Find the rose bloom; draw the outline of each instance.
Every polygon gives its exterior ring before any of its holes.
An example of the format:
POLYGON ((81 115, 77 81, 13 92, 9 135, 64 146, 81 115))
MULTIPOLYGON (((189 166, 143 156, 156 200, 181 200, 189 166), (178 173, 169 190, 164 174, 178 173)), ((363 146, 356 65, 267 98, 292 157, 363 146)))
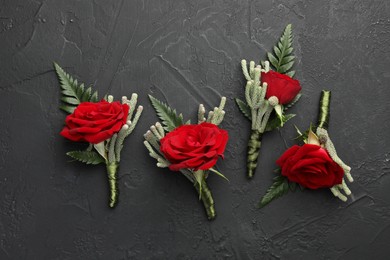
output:
POLYGON ((127 120, 129 108, 129 106, 125 104, 121 104, 120 102, 114 102, 110 103, 104 100, 96 103, 84 102, 78 105, 72 114, 68 115, 65 121, 65 126, 60 134, 66 138, 75 141, 83 141, 95 144, 99 143, 111 137, 120 130, 127 120))
POLYGON ((177 171, 181 169, 186 168, 197 170, 207 170, 215 165, 219 157, 223 158, 223 154, 227 143, 228 137, 227 131, 221 129, 216 125, 209 123, 203 123, 196 125, 183 125, 178 127, 164 137, 160 141, 161 144, 160 149, 168 161, 171 163, 169 167, 172 171, 177 171))
POLYGON ((320 146, 311 144, 305 144, 302 146, 294 145, 285 152, 276 162, 281 168, 282 175, 287 177, 290 181, 298 183, 304 187, 312 189, 325 188, 325 187, 329 188, 342 183, 344 172, 342 168, 335 162, 331 159, 326 150, 320 146))
POLYGON ((299 81, 292 78, 286 75, 276 72, 270 70, 268 73, 262 72, 261 75, 261 81, 266 82, 268 86, 267 85, 266 99, 268 99, 272 96, 276 96, 278 99, 280 104, 284 105, 290 103, 297 95, 301 91, 301 87, 299 81))

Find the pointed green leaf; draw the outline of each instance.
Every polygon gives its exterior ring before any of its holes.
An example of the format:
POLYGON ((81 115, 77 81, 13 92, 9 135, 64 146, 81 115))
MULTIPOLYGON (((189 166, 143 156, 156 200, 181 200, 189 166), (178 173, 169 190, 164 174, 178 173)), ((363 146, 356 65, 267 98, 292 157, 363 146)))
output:
POLYGON ((266 193, 261 199, 258 205, 259 209, 265 206, 271 202, 273 200, 282 196, 288 192, 289 190, 289 183, 287 178, 281 175, 274 177, 274 181, 270 188, 268 189, 266 193))
POLYGON ((79 100, 75 98, 71 97, 67 97, 66 96, 62 97, 59 99, 65 103, 67 103, 73 105, 77 105, 79 104, 79 100))
POLYGON ((289 71, 292 67, 294 63, 294 61, 290 61, 290 62, 283 64, 285 65, 280 66, 279 70, 280 70, 281 73, 285 73, 289 71))
POLYGON ((105 161, 99 154, 93 151, 73 151, 66 153, 66 154, 74 159, 84 163, 89 164, 95 165, 97 164, 104 163, 105 161))
POLYGON ((268 61, 269 59, 270 64, 276 68, 279 66, 278 63, 278 59, 273 56, 272 53, 267 53, 268 61))
POLYGON ((295 71, 293 70, 291 71, 290 71, 287 73, 285 74, 292 78, 294 77, 295 73, 295 71))
POLYGON ((287 114, 283 116, 283 119, 284 123, 285 123, 297 115, 295 114, 287 114))
POLYGON ((295 114, 287 114, 282 116, 282 118, 274 114, 274 116, 269 120, 265 129, 265 131, 271 131, 277 128, 281 127, 289 120, 296 116, 295 114))
POLYGON ((96 91, 91 95, 90 102, 98 102, 99 101, 98 98, 98 91, 96 91))
POLYGON ((209 170, 215 173, 219 176, 223 178, 227 181, 229 182, 229 179, 220 172, 213 168, 210 168, 209 170))
POLYGON ((291 47, 287 48, 286 49, 284 52, 285 57, 286 56, 291 54, 293 52, 293 48, 291 47))
POLYGON ((298 134, 299 135, 303 135, 299 128, 295 125, 294 126, 298 134))
POLYGON ((77 106, 72 106, 68 105, 64 106, 66 105, 60 105, 59 108, 64 111, 70 114, 73 113, 76 107, 77 106))
POLYGON ((295 56, 289 55, 291 56, 287 56, 283 57, 282 62, 283 64, 293 61, 295 58, 295 56))
POLYGON ((205 172, 202 170, 197 170, 199 171, 194 171, 193 174, 195 178, 196 182, 196 183, 193 184, 195 185, 199 185, 199 200, 201 199, 202 189, 202 180, 203 182, 205 172))
POLYGON ((93 145, 95 149, 100 155, 102 157, 106 160, 107 160, 107 157, 105 147, 104 141, 101 142, 93 145))
POLYGON ((282 127, 284 123, 283 120, 283 110, 282 105, 279 104, 275 106, 274 109, 276 113, 276 115, 280 118, 281 124, 282 127))
POLYGON ((299 100, 301 98, 302 94, 298 93, 297 95, 291 102, 284 106, 284 110, 286 110, 290 108, 296 104, 299 100))
POLYGON ((61 91, 62 94, 68 96, 73 96, 74 92, 73 90, 65 89, 61 91))
POLYGON ((283 49, 283 45, 281 41, 279 41, 278 44, 277 44, 279 49, 283 49))
MULTIPOLYGON (((81 103, 82 101, 82 96, 84 92, 84 85, 83 83, 77 88, 76 92, 78 97, 79 97, 81 103)), ((78 84, 76 79, 74 83, 77 87, 78 84)))
POLYGON ((251 110, 250 108, 247 104, 247 103, 237 98, 235 100, 240 110, 250 121, 252 120, 251 115, 251 110))
POLYGON ((86 89, 82 95, 81 99, 83 102, 87 102, 90 101, 91 95, 92 95, 92 91, 91 87, 90 87, 86 89))
POLYGON ((171 109, 168 105, 162 102, 150 95, 149 94, 149 98, 157 114, 157 115, 161 120, 165 130, 169 132, 176 128, 176 127, 180 126, 184 124, 182 114, 178 115, 177 116, 176 110, 171 109))
POLYGON ((74 110, 75 106, 79 105, 82 102, 88 101, 95 102, 94 100, 97 100, 97 92, 92 93, 92 88, 85 89, 84 84, 78 85, 78 81, 68 74, 56 63, 53 63, 61 86, 62 100, 64 104, 59 108, 71 114, 74 110))
POLYGON ((276 46, 275 45, 273 49, 276 56, 277 57, 280 59, 281 57, 281 53, 278 47, 276 46))

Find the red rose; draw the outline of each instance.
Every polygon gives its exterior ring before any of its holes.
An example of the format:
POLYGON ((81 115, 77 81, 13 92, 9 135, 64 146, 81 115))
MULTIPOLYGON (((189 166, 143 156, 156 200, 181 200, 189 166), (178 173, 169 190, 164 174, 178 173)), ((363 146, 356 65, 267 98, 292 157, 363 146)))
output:
POLYGON ((299 81, 292 78, 286 75, 275 72, 270 70, 268 73, 262 72, 261 77, 262 82, 266 82, 268 86, 266 94, 266 99, 268 99, 272 96, 276 96, 278 99, 280 104, 284 105, 290 103, 297 95, 300 92, 301 88, 299 81))
POLYGON ((312 189, 324 188, 326 187, 330 188, 337 184, 341 184, 344 173, 343 169, 331 159, 326 150, 320 146, 311 144, 305 144, 302 146, 295 145, 287 150, 276 162, 281 168, 282 175, 287 177, 290 181, 298 183, 305 187, 312 189))
POLYGON ((160 142, 161 142, 160 150, 171 164, 169 168, 174 171, 177 171, 184 168, 188 168, 196 170, 207 170, 216 164, 218 157, 223 157, 223 153, 225 149, 228 138, 228 134, 227 131, 221 129, 216 125, 209 123, 203 123, 196 125, 182 125, 166 135, 160 142))
POLYGON ((129 106, 125 104, 122 105, 120 102, 114 102, 110 103, 104 100, 96 103, 84 102, 77 106, 73 113, 67 116, 65 121, 66 125, 60 133, 64 137, 73 141, 83 141, 95 144, 103 141, 109 138, 119 131, 126 122, 128 116, 129 106))

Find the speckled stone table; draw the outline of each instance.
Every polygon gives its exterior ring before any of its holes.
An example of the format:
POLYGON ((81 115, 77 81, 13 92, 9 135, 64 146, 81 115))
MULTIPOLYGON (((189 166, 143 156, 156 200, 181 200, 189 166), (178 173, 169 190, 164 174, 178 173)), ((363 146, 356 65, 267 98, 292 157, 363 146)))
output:
POLYGON ((390 113, 390 2, 385 0, 365 1, 306 1, 302 0, 246 1, 80 1, 2 0, 0 7, 0 259, 388 259, 390 251, 390 113), (107 207, 108 192, 104 166, 92 167, 69 161, 64 152, 80 147, 59 136, 65 116, 59 109, 60 87, 53 68, 53 61, 57 62, 67 71, 88 85, 92 85, 101 93, 110 93, 117 97, 137 92, 145 110, 135 131, 126 141, 119 175, 120 203, 113 211, 107 207), (142 135, 157 119, 146 95, 151 94, 183 112, 185 118, 195 118, 198 104, 203 102, 208 110, 217 104, 222 95, 228 97, 225 122, 221 125, 229 131, 230 139, 223 163, 219 163, 219 168, 230 180, 229 184, 216 176, 209 177, 209 185, 213 192, 218 216, 215 221, 209 222, 191 184, 180 174, 157 168, 144 147, 142 135), (291 111, 298 114, 281 130, 265 135, 255 179, 248 181, 245 176, 245 156, 250 124, 240 113, 232 98, 243 97, 244 80, 240 68, 241 58, 259 61, 275 43, 288 22, 293 24, 297 76, 303 87, 303 98, 291 111), (288 195, 259 210, 255 206, 271 182, 276 160, 285 149, 294 143, 294 124, 305 129, 315 118, 321 89, 331 89, 333 94, 330 133, 341 157, 353 168, 352 199, 344 203, 333 197, 329 190, 297 192, 288 195))

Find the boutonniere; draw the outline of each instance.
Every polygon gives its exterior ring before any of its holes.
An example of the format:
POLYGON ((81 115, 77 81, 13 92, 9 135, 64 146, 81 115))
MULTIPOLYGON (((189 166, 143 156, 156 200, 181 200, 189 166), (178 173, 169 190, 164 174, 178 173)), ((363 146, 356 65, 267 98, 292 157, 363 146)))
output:
POLYGON ((84 150, 66 152, 67 155, 76 160, 87 164, 96 165, 102 163, 106 165, 110 191, 109 200, 109 206, 112 208, 116 206, 118 199, 117 174, 120 161, 121 152, 125 138, 133 131, 143 110, 143 106, 138 106, 136 111, 137 98, 137 94, 132 94, 130 101, 123 95, 121 102, 117 101, 110 95, 99 101, 98 92, 86 87, 64 71, 58 64, 54 64, 60 82, 62 95, 61 100, 63 104, 59 108, 68 113, 65 121, 65 125, 60 134, 71 141, 88 143, 88 147, 84 150), (135 110, 136 112, 133 118, 135 110))
POLYGON ((295 145, 286 150, 276 162, 280 168, 278 171, 278 176, 274 177, 274 182, 267 192, 262 198, 259 205, 261 207, 265 206, 273 200, 287 193, 290 189, 295 190, 297 186, 310 189, 329 188, 333 195, 343 201, 346 201, 351 192, 346 183, 345 178, 350 182, 354 182, 350 172, 351 168, 342 161, 337 154, 336 150, 333 143, 330 138, 327 130, 329 122, 329 111, 331 95, 331 91, 322 91, 321 95, 318 122, 316 127, 312 127, 307 131, 303 133, 298 129, 299 138, 305 143, 301 146, 295 145))
POLYGON ((157 160, 157 166, 162 168, 167 167, 171 170, 181 172, 188 180, 192 182, 199 196, 203 203, 208 219, 214 219, 216 215, 212 194, 207 184, 206 179, 210 173, 214 173, 226 179, 227 178, 214 167, 219 157, 223 158, 225 149, 228 139, 228 135, 227 131, 217 127, 223 120, 225 113, 223 109, 226 101, 226 97, 222 97, 220 105, 208 113, 207 120, 205 117, 205 107, 201 104, 198 111, 198 124, 191 124, 190 120, 184 123, 182 114, 177 115, 176 110, 171 109, 170 107, 153 97, 149 96, 152 105, 161 121, 150 127, 144 136, 145 140, 144 143, 149 152, 149 155, 157 160))
POLYGON ((296 115, 292 114, 285 114, 286 110, 294 105, 299 100, 301 88, 299 81, 292 78, 296 72, 291 70, 294 64, 295 57, 292 55, 293 51, 292 42, 292 32, 291 25, 287 25, 277 45, 273 49, 275 54, 267 53, 268 60, 260 63, 262 65, 256 65, 254 61, 251 61, 248 69, 246 60, 242 60, 241 64, 243 73, 247 82, 245 88, 245 101, 236 98, 236 102, 241 111, 251 122, 251 132, 248 144, 247 163, 247 174, 249 178, 252 178, 255 172, 263 135, 264 133, 281 127, 290 119, 296 115))

